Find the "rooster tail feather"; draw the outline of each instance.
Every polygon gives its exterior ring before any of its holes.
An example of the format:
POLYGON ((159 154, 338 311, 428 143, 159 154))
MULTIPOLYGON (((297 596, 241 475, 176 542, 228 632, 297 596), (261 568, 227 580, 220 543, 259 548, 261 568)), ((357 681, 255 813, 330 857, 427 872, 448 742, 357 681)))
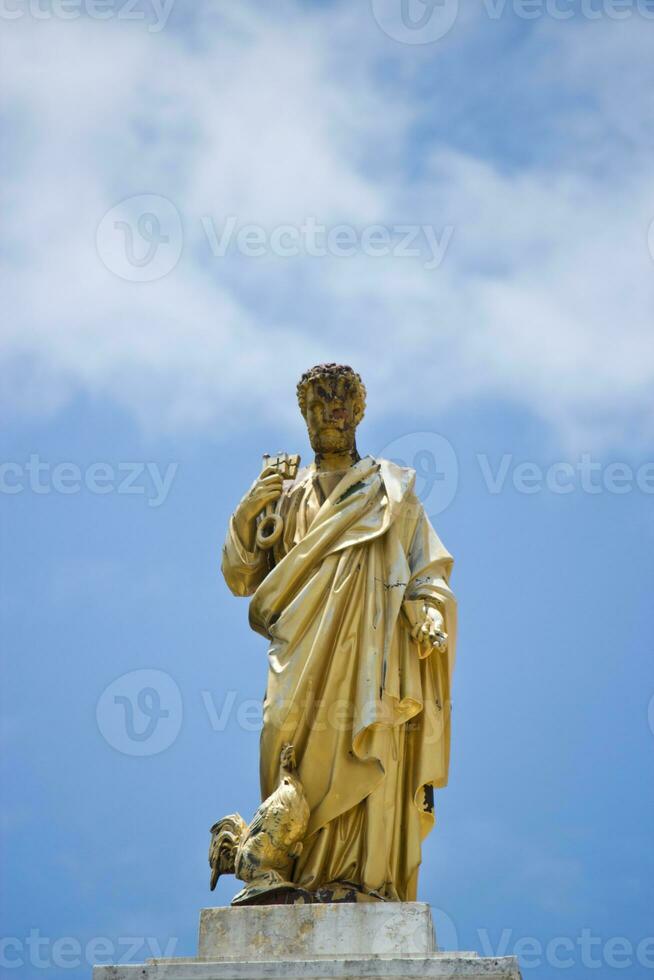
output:
POLYGON ((232 814, 215 823, 210 829, 211 837, 209 852, 209 863, 211 870, 210 889, 214 890, 220 876, 224 874, 235 874, 235 864, 237 850, 247 829, 247 825, 239 814, 232 814))

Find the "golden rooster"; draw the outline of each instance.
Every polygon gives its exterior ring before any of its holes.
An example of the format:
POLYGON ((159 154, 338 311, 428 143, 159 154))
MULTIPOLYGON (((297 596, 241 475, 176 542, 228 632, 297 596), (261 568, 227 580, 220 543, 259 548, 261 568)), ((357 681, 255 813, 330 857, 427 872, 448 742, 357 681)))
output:
POLYGON ((292 860, 300 854, 310 815, 310 811, 303 787, 296 775, 296 760, 293 746, 288 744, 283 747, 280 758, 280 774, 277 789, 259 806, 249 827, 238 813, 227 816, 212 826, 209 859, 211 870, 210 886, 213 891, 221 874, 233 874, 248 885, 233 899, 233 904, 241 904, 267 890, 294 886, 286 880, 292 860))

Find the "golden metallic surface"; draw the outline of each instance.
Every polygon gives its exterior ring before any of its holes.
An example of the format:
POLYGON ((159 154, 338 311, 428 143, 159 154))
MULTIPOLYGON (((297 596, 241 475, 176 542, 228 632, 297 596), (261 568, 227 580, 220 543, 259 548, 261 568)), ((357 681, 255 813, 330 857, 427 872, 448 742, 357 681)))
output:
POLYGON ((316 462, 291 476, 266 466, 232 515, 223 552, 222 572, 233 594, 250 597, 249 625, 269 641, 269 666, 262 735, 260 769, 262 798, 267 799, 277 787, 280 752, 290 742, 297 753, 298 776, 310 810, 302 848, 284 872, 302 900, 415 900, 422 841, 434 823, 433 788, 446 785, 450 750, 450 689, 455 650, 456 604, 448 583, 453 562, 427 518, 414 490, 415 472, 388 461, 358 454, 354 433, 365 408, 365 387, 352 369, 323 364, 306 373, 298 386, 298 400, 307 425, 316 462), (272 549, 258 547, 256 531, 271 505, 283 528, 272 549))
POLYGON ((231 815, 212 825, 209 858, 211 870, 211 889, 213 890, 221 874, 234 874, 248 885, 234 898, 232 904, 247 904, 263 894, 293 888, 288 876, 293 859, 299 856, 309 820, 309 808, 303 788, 296 775, 295 754, 292 745, 285 745, 281 752, 277 787, 258 809, 249 826, 238 813, 231 815))
MULTIPOLYGON (((283 519, 276 513, 275 504, 268 504, 264 510, 258 522, 255 541, 258 549, 265 550, 271 550, 281 537, 283 532, 283 519)), ((280 453, 273 457, 265 453, 263 459, 262 473, 277 473, 285 480, 295 480, 300 462, 299 454, 291 455, 280 453)))

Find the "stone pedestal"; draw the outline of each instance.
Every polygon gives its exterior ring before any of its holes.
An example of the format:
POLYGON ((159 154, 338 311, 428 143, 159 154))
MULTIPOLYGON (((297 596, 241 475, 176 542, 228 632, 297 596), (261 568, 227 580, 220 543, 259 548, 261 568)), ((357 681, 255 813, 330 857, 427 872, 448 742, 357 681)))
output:
POLYGON ((440 978, 455 980, 521 980, 516 957, 482 958, 471 952, 438 952, 429 906, 421 903, 348 903, 212 908, 201 911, 198 954, 196 958, 151 959, 144 964, 94 968, 92 980, 270 980, 430 980, 440 978))

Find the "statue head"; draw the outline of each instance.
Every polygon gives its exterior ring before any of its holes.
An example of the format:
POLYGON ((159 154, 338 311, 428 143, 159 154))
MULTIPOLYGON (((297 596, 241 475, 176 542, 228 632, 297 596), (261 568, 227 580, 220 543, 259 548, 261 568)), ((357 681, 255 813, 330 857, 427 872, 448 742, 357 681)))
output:
POLYGON ((307 426, 312 448, 317 455, 349 453, 356 459, 356 429, 365 412, 366 390, 360 376, 350 366, 334 364, 322 364, 314 367, 303 374, 297 387, 298 402, 307 426))

